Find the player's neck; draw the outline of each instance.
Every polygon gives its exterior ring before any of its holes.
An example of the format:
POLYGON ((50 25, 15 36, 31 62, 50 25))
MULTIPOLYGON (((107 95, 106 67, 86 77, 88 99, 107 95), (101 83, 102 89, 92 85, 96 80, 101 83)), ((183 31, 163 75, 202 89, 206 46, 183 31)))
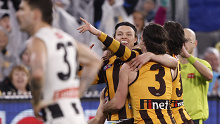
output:
POLYGON ((36 25, 32 27, 34 28, 30 31, 30 35, 32 36, 40 30, 41 28, 46 27, 50 27, 52 26, 47 23, 43 22, 42 22, 40 23, 34 24, 36 25))

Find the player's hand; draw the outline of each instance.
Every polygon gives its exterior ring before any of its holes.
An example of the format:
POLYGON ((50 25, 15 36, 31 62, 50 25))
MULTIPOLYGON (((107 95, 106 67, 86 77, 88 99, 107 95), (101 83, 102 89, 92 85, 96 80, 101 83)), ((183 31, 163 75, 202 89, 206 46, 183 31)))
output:
POLYGON ((34 114, 37 119, 39 120, 43 120, 43 118, 41 114, 40 116, 40 112, 41 108, 40 105, 33 105, 34 114))
POLYGON ((88 31, 94 35, 96 35, 98 38, 101 34, 101 31, 97 29, 84 19, 80 17, 80 18, 84 23, 85 24, 81 26, 76 30, 80 30, 79 33, 83 33, 87 31, 88 31))
POLYGON ((140 55, 133 59, 129 62, 130 68, 132 71, 136 71, 140 69, 143 65, 151 60, 151 57, 154 55, 150 52, 146 52, 148 53, 143 53, 145 54, 140 55))
POLYGON ((182 50, 180 55, 184 58, 186 58, 190 57, 190 55, 186 49, 184 45, 183 44, 182 50))
POLYGON ((43 120, 43 118, 41 114, 40 116, 40 111, 45 108, 47 104, 42 102, 38 103, 40 104, 32 104, 33 106, 34 113, 35 117, 39 120, 43 120))

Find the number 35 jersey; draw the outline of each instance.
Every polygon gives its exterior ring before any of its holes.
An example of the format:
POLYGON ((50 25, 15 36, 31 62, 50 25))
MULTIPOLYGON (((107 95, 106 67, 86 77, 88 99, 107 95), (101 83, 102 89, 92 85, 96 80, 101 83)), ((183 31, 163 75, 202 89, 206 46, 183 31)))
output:
POLYGON ((73 38, 64 32, 60 30, 59 29, 46 27, 47 28, 41 28, 35 35, 35 36, 43 41, 46 47, 47 51, 47 61, 45 69, 45 80, 43 88, 43 101, 46 102, 51 102, 59 100, 59 99, 78 98, 79 80, 76 74, 77 72, 78 65, 76 44, 73 38))

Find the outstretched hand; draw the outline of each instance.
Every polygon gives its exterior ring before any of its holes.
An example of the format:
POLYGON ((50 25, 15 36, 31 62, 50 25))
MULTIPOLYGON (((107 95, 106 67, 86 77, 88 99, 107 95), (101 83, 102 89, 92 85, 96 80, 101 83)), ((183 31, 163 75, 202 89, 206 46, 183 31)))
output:
POLYGON ((79 33, 84 33, 84 32, 88 31, 92 34, 97 36, 98 38, 101 34, 101 31, 97 29, 84 19, 80 17, 80 18, 84 23, 85 24, 81 26, 76 30, 80 30, 79 33))
POLYGON ((153 54, 150 52, 146 52, 148 53, 145 53, 136 57, 137 58, 132 59, 129 64, 132 71, 136 70, 136 71, 140 69, 144 64, 150 61, 153 54))

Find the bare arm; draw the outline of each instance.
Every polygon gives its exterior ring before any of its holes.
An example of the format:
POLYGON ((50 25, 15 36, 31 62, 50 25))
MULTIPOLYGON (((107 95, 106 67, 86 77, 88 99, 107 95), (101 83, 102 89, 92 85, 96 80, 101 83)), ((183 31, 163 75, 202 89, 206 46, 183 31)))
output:
POLYGON ((38 113, 43 106, 41 102, 41 97, 42 89, 44 81, 44 73, 47 60, 47 56, 46 47, 45 45, 40 39, 36 38, 32 38, 28 45, 28 49, 29 49, 31 54, 30 58, 31 74, 31 83, 30 81, 31 87, 32 97, 33 97, 31 101, 32 105, 33 105, 34 111, 36 117, 40 117, 39 113, 38 113))
POLYGON ((94 118, 89 120, 88 123, 89 124, 104 124, 105 121, 107 117, 106 116, 103 112, 103 107, 105 103, 104 94, 104 89, 103 89, 100 96, 100 103, 96 113, 96 116, 94 118))
POLYGON ((167 54, 161 55, 156 55, 150 52, 145 52, 147 53, 144 53, 131 60, 130 68, 133 70, 137 69, 138 70, 146 63, 151 60, 152 61, 157 62, 165 66, 175 69, 177 67, 178 63, 178 61, 174 58, 171 56, 167 54))
POLYGON ((126 62, 125 64, 123 64, 120 70, 119 75, 120 79, 119 77, 119 82, 117 90, 115 96, 108 102, 104 105, 104 113, 110 113, 119 111, 124 105, 127 97, 128 91, 129 78, 129 74, 130 70, 129 71, 129 66, 126 62))
POLYGON ((80 19, 86 24, 81 26, 76 30, 80 30, 79 33, 83 33, 87 31, 88 31, 94 35, 96 35, 98 38, 101 34, 101 31, 97 29, 84 19, 80 17, 80 19))
MULTIPOLYGON (((197 60, 193 63, 193 66, 197 69, 200 74, 204 76, 207 81, 208 81, 212 80, 213 76, 212 71, 207 67, 203 64, 197 60)), ((188 59, 192 56, 192 55, 188 53, 184 46, 183 45, 181 56, 185 58, 189 61, 188 59)))
POLYGON ((94 80, 95 76, 96 76, 101 65, 101 61, 98 56, 97 56, 95 52, 91 51, 89 48, 84 45, 80 43, 77 43, 78 50, 77 48, 79 62, 84 65, 84 69, 83 69, 81 74, 80 89, 80 94, 79 92, 80 97, 82 97, 84 93, 88 88, 90 85, 94 80))
POLYGON ((123 45, 118 41, 110 37, 99 30, 97 29, 84 19, 83 18, 79 18, 84 22, 84 25, 83 25, 76 30, 80 30, 79 33, 83 33, 87 31, 88 31, 92 34, 97 36, 100 41, 105 45, 108 50, 109 50, 117 56, 123 61, 129 61, 133 58, 139 55, 140 53, 137 51, 133 51, 131 50, 127 47, 123 45))

